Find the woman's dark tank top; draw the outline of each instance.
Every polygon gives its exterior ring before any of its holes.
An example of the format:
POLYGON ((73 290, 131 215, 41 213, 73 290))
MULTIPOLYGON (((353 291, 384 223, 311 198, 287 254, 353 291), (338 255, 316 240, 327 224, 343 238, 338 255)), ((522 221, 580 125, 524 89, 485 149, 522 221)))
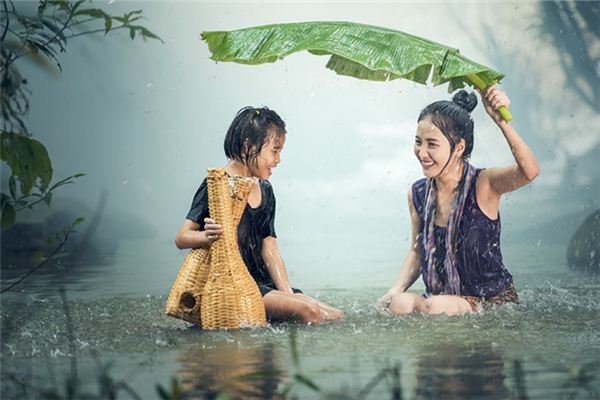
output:
MULTIPOLYGON (((461 295, 489 298, 497 294, 514 280, 503 264, 500 246, 500 237, 501 231, 500 214, 495 221, 486 216, 479 207, 476 197, 476 184, 472 184, 468 193, 458 230, 457 240, 458 262, 457 268, 460 278, 460 287, 461 295)), ((412 187, 413 203, 420 218, 418 243, 422 243, 425 199, 426 193, 426 179, 424 178, 415 182, 412 187)), ((436 249, 434 253, 435 266, 443 283, 445 280, 445 273, 443 265, 446 251, 445 247, 446 227, 435 226, 436 249)), ((431 288, 427 287, 427 272, 423 264, 425 256, 422 244, 420 248, 421 260, 421 269, 427 292, 431 294, 431 288)), ((477 169, 475 183, 478 178, 481 169, 477 169)))

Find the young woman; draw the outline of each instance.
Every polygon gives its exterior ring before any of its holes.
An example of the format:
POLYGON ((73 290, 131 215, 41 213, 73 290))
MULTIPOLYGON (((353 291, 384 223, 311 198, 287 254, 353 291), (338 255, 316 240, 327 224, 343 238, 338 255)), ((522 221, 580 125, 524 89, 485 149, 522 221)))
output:
POLYGON ((454 315, 477 311, 490 305, 518 301, 512 277, 503 264, 500 246, 500 224, 499 205, 503 194, 513 191, 531 182, 539 173, 539 166, 534 154, 510 123, 503 120, 497 110, 502 106, 510 106, 507 95, 494 86, 481 95, 485 109, 503 134, 516 161, 512 166, 477 169, 468 163, 473 147, 473 134, 474 124, 470 114, 477 104, 477 95, 462 90, 455 95, 452 101, 439 101, 426 106, 419 115, 414 147, 414 153, 422 168, 425 178, 416 181, 409 190, 408 199, 412 225, 412 244, 399 276, 390 290, 379 301, 394 314, 405 315, 415 312, 454 315), (406 292, 421 274, 426 287, 426 293, 422 295, 406 292))
MULTIPOLYGON (((223 169, 231 176, 256 177, 254 184, 238 228, 238 243, 242 257, 252 276, 256 282, 262 295, 268 320, 296 320, 306 323, 319 323, 343 318, 343 312, 305 295, 299 290, 291 287, 284 262, 278 250, 274 225, 275 217, 275 198, 272 187, 268 180, 273 170, 281 161, 280 156, 284 146, 286 137, 285 124, 276 112, 265 107, 260 108, 246 107, 238 112, 230 126, 224 141, 224 149, 229 162, 223 169)), ((176 237, 176 245, 179 249, 208 247, 222 235, 222 227, 209 217, 207 185, 205 178, 195 194, 191 208, 176 237)))

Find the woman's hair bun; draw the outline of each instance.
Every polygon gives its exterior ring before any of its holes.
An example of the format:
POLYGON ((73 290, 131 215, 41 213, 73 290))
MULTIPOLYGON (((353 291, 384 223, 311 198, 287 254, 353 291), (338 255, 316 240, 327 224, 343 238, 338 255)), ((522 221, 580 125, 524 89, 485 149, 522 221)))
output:
POLYGON ((461 90, 453 96, 452 101, 465 110, 470 113, 476 106, 478 102, 477 97, 474 92, 467 92, 465 89, 461 90))

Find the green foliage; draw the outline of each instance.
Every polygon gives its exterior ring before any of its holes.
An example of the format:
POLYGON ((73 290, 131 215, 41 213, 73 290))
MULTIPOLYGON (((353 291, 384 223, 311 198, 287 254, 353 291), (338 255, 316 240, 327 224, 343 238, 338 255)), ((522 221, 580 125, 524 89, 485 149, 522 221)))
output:
POLYGON ((35 183, 39 180, 39 187, 41 191, 45 191, 52 178, 52 169, 51 162, 46 149, 39 141, 28 137, 22 134, 9 132, 0 132, 1 145, 0 150, 0 159, 8 164, 12 171, 10 186, 11 197, 15 198, 15 179, 18 178, 21 184, 20 189, 23 194, 30 194, 35 183))
POLYGON ((2 229, 7 229, 13 225, 16 217, 16 212, 14 206, 11 204, 10 199, 6 194, 0 192, 0 204, 1 220, 0 224, 2 229))
MULTIPOLYGON (((0 159, 7 164, 11 171, 8 183, 9 193, 0 193, 0 224, 2 229, 9 229, 15 222, 17 213, 25 208, 32 209, 34 205, 43 202, 50 206, 53 196, 53 191, 72 182, 85 174, 76 174, 63 179, 51 186, 52 176, 52 163, 45 146, 39 141, 32 139, 26 123, 29 109, 31 91, 27 90, 27 81, 21 74, 16 63, 20 59, 26 57, 34 61, 43 68, 51 72, 63 71, 58 56, 66 51, 67 44, 72 38, 99 33, 107 34, 121 29, 128 30, 131 38, 140 37, 145 41, 149 39, 163 41, 160 37, 141 24, 143 10, 127 12, 121 16, 109 14, 99 8, 86 7, 93 0, 40 0, 36 12, 28 11, 32 3, 2 0, 0 7, 1 22, 0 31, 0 73, 2 80, 0 84, 1 134, 0 159)), ((49 243, 58 240, 60 244, 49 258, 59 259, 66 254, 64 248, 69 235, 81 220, 77 219, 71 226, 65 227, 60 236, 48 239, 49 243)), ((9 287, 2 289, 2 294, 23 280, 49 260, 39 253, 37 265, 9 287)))
POLYGON ((21 75, 13 63, 18 59, 27 56, 46 69, 53 71, 53 65, 62 70, 58 55, 65 52, 68 41, 73 38, 101 32, 105 34, 123 29, 128 30, 132 39, 139 35, 145 42, 149 39, 163 41, 160 37, 138 22, 143 19, 142 10, 131 11, 120 16, 109 14, 99 8, 84 8, 88 0, 69 1, 65 0, 42 1, 34 15, 27 15, 18 10, 13 1, 3 1, 2 17, 3 27, 1 35, 2 47, 2 59, 0 67, 2 74, 2 94, 1 99, 3 123, 3 129, 11 131, 18 127, 21 132, 28 133, 24 119, 29 109, 28 94, 25 88, 27 82, 21 75))
POLYGON ((166 389, 161 385, 157 383, 156 388, 157 392, 162 400, 178 400, 182 399, 182 391, 181 386, 179 382, 176 378, 172 378, 171 385, 171 389, 166 389))
POLYGON ((0 96, 0 107, 2 111, 0 159, 6 162, 11 171, 9 182, 9 193, 1 193, 1 225, 4 230, 13 225, 18 211, 43 201, 50 206, 53 190, 66 184, 73 183, 73 179, 84 175, 77 174, 64 179, 48 189, 52 178, 52 163, 45 146, 39 141, 32 139, 25 121, 29 111, 29 97, 31 93, 26 87, 27 81, 21 74, 15 61, 27 56, 48 71, 54 71, 54 67, 62 70, 58 55, 65 52, 68 41, 76 37, 102 32, 106 34, 121 29, 128 29, 133 40, 137 34, 145 41, 152 39, 162 41, 160 37, 139 23, 143 19, 142 10, 129 11, 121 16, 109 14, 99 8, 91 8, 85 7, 89 0, 68 1, 62 0, 40 1, 36 13, 25 13, 23 5, 9 0, 3 0, 0 8, 2 23, 0 30, 1 53, 0 62, 0 71, 2 78, 0 96), (21 194, 17 193, 17 181, 21 194))
POLYGON ((207 42, 214 61, 229 61, 246 64, 257 64, 273 62, 300 51, 308 51, 316 55, 331 55, 327 67, 339 74, 368 80, 385 81, 402 78, 425 84, 431 74, 431 82, 436 85, 450 82, 450 91, 471 83, 468 75, 476 75, 487 83, 498 82, 504 75, 460 55, 459 50, 399 31, 373 26, 347 22, 304 22, 253 27, 232 31, 202 32, 201 37, 207 42))
POLYGON ((0 159, 8 164, 11 171, 9 182, 9 193, 0 193, 1 227, 6 229, 13 225, 18 211, 32 206, 42 201, 50 205, 54 190, 61 186, 72 183, 74 179, 84 175, 78 174, 65 178, 49 188, 52 177, 52 167, 51 160, 45 147, 41 142, 31 138, 25 120, 29 111, 29 92, 26 87, 27 80, 22 77, 15 62, 22 57, 29 57, 46 69, 53 71, 53 65, 62 70, 58 57, 59 54, 65 52, 68 41, 72 38, 101 32, 105 34, 121 29, 128 29, 133 40, 137 34, 144 40, 153 39, 161 41, 160 37, 138 23, 143 19, 141 10, 132 11, 119 16, 110 15, 99 8, 85 8, 87 0, 69 1, 65 0, 41 1, 35 14, 28 15, 19 10, 12 1, 2 1, 2 27, 0 31, 2 45, 0 67, 2 76, 0 102, 2 113, 2 130, 0 136, 0 159), (17 190, 17 180, 19 182, 20 196, 17 190), (101 23, 103 28, 94 27, 101 23))
MULTIPOLYGON (((24 192, 23 186, 23 182, 19 185, 20 195, 16 183, 19 178, 12 174, 9 179, 9 194, 4 193, 0 193, 1 225, 2 229, 8 229, 15 223, 16 213, 24 209, 32 209, 37 204, 43 202, 50 207, 54 191, 62 186, 74 183, 76 179, 86 175, 81 173, 66 177, 49 187, 43 185, 43 183, 38 183, 43 179, 34 173, 31 186, 25 186, 30 192, 24 192)), ((32 157, 30 158, 25 157, 16 160, 20 162, 29 160, 34 164, 40 160, 32 157)), ((36 168, 31 168, 27 171, 31 172, 36 168)), ((31 139, 25 137, 26 141, 31 139)))
MULTIPOLYGON (((505 75, 462 56, 457 49, 399 31, 375 26, 346 22, 323 22, 319 21, 258 26, 232 31, 201 32, 202 39, 206 41, 212 54, 211 59, 218 61, 228 61, 246 64, 257 64, 274 62, 299 51, 308 51, 314 55, 331 55, 326 67, 339 74, 365 80, 384 81, 399 79, 408 79, 424 85, 429 81, 435 85, 449 83, 448 89, 449 93, 466 85, 473 85, 484 90, 489 86, 500 81, 505 75)), ((513 118, 505 107, 501 107, 500 112, 505 120, 509 121, 513 118)))

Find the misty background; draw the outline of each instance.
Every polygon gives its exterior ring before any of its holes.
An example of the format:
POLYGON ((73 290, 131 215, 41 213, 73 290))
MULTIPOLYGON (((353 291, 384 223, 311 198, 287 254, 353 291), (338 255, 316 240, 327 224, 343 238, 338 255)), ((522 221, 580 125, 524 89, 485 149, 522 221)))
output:
MULTIPOLYGON (((225 2, 95 2, 113 15, 142 8, 146 26, 165 41, 131 41, 125 31, 71 40, 67 53, 61 55, 62 74, 53 75, 25 61, 20 65, 32 93, 29 127, 35 138, 45 143, 53 163, 55 180, 83 171, 86 177, 56 192, 50 209, 19 215, 18 222, 29 220, 59 227, 82 215, 87 221, 78 230, 92 234, 85 246, 77 247, 77 236, 72 247, 85 260, 72 271, 73 277, 90 268, 94 279, 75 279, 75 288, 99 287, 104 294, 167 294, 186 252, 175 249, 173 241, 207 168, 226 165, 221 141, 237 110, 247 105, 267 106, 277 111, 287 124, 288 134, 281 162, 271 177, 277 200, 276 228, 279 246, 294 286, 311 290, 392 285, 408 249, 410 230, 406 194, 411 183, 422 175, 412 151, 417 116, 422 108, 433 101, 452 98, 445 87, 427 87, 407 81, 370 82, 339 76, 323 67, 328 59, 301 52, 277 63, 254 66, 211 62, 207 46, 199 39, 202 31, 237 29, 262 24, 323 20, 342 20, 383 26, 411 33, 460 49, 463 55, 506 74, 502 87, 512 100, 513 124, 538 156, 542 173, 533 184, 505 197, 501 206, 503 252, 508 269, 515 274, 517 287, 522 274, 566 269, 566 247, 577 226, 599 206, 600 104, 598 100, 600 40, 584 48, 576 40, 598 34, 598 20, 577 37, 553 18, 552 2, 353 3, 225 2)), ((511 152, 501 134, 480 105, 472 113, 475 124, 475 145, 471 163, 478 167, 501 166, 513 163, 511 152)), ((7 168, 2 164, 2 185, 8 181, 7 168)))

